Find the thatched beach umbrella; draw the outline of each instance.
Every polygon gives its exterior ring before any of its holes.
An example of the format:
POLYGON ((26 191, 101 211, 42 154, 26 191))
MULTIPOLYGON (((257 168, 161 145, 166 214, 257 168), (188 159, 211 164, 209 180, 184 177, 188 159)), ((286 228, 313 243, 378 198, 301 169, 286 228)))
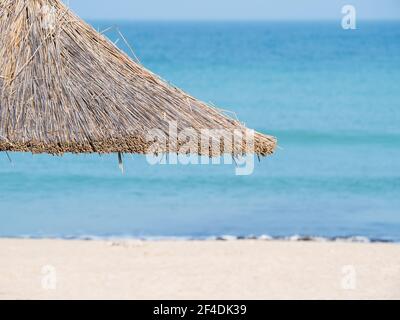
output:
MULTIPOLYGON (((170 136, 170 122, 176 122, 178 131, 188 128, 194 128, 193 135, 204 134, 203 129, 222 129, 226 132, 245 131, 245 126, 215 108, 197 100, 161 79, 130 58, 110 41, 76 16, 60 0, 0 0, 0 151, 11 151, 54 154, 73 153, 131 153, 146 154, 151 143, 147 137, 150 130, 156 129, 170 136)), ((250 152, 263 156, 273 153, 277 141, 272 137, 257 133, 254 137, 254 150, 249 150, 245 143, 231 152, 235 155, 250 152)), ((174 143, 169 142, 167 152, 180 152, 181 141, 174 143)), ((195 153, 202 155, 216 155, 224 153, 222 147, 218 152, 199 149, 195 153)), ((212 139, 214 133, 208 133, 212 139)))

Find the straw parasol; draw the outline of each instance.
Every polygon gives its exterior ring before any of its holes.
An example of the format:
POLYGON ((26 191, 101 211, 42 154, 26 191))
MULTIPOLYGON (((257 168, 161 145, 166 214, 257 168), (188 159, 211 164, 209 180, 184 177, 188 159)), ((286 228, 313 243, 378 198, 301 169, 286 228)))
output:
MULTIPOLYGON (((147 137, 149 131, 155 129, 170 135, 169 123, 176 122, 178 131, 189 127, 194 129, 192 135, 207 134, 212 139, 214 133, 205 133, 204 129, 222 129, 226 132, 246 131, 245 126, 216 108, 197 100, 159 77, 131 59, 108 39, 83 21, 73 13, 60 0, 0 0, 0 151, 43 153, 58 155, 65 153, 130 153, 147 154, 151 142, 147 137)), ((272 154, 276 146, 276 139, 256 132, 254 138, 254 150, 249 150, 246 142, 231 151, 233 155, 244 154, 248 152, 263 156, 272 154)), ((195 154, 212 156, 224 154, 225 150, 222 145, 218 151, 205 150, 199 147, 195 154)), ((181 140, 174 144, 169 141, 165 152, 180 152, 181 140)))

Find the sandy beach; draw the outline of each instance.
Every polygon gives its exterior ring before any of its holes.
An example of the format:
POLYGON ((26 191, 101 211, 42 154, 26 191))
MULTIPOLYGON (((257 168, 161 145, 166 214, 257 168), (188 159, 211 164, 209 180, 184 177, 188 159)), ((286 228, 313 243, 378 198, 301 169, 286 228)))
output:
POLYGON ((0 240, 0 299, 372 299, 400 299, 400 245, 388 244, 327 243, 307 242, 241 241, 165 241, 153 242, 131 241, 74 241, 52 240, 0 240))

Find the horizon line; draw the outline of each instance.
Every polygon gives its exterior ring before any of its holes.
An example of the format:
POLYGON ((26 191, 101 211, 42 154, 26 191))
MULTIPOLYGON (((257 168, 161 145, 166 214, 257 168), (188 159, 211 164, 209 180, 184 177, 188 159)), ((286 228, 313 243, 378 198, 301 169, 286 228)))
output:
MULTIPOLYGON (((247 23, 258 22, 274 22, 278 23, 281 22, 285 23, 290 22, 336 22, 340 23, 342 19, 322 19, 301 19, 303 18, 295 19, 145 19, 123 18, 92 18, 82 17, 80 18, 89 21, 113 21, 136 22, 243 22, 247 23)), ((400 18, 358 18, 356 22, 400 22, 400 18)))

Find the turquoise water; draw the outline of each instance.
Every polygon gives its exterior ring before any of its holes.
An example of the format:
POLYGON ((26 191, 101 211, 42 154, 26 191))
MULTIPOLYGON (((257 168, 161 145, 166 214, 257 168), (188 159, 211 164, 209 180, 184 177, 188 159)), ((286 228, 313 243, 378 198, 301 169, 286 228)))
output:
MULTIPOLYGON (((235 112, 249 127, 278 136, 281 149, 273 156, 256 163, 255 173, 251 176, 237 177, 232 166, 151 166, 140 156, 125 156, 125 176, 118 171, 117 156, 65 156, 60 158, 42 155, 11 154, 12 165, 5 154, 0 154, 0 236, 65 237, 95 236, 100 237, 205 237, 225 234, 240 236, 267 234, 273 236, 303 235, 333 237, 344 236, 364 236, 375 239, 400 241, 400 23, 359 22, 357 31, 343 31, 338 23, 157 23, 93 22, 94 27, 101 29, 117 24, 145 66, 199 98, 235 112)), ((115 41, 119 34, 110 31, 108 36, 115 41)), ((123 50, 129 49, 120 41, 123 50)))

